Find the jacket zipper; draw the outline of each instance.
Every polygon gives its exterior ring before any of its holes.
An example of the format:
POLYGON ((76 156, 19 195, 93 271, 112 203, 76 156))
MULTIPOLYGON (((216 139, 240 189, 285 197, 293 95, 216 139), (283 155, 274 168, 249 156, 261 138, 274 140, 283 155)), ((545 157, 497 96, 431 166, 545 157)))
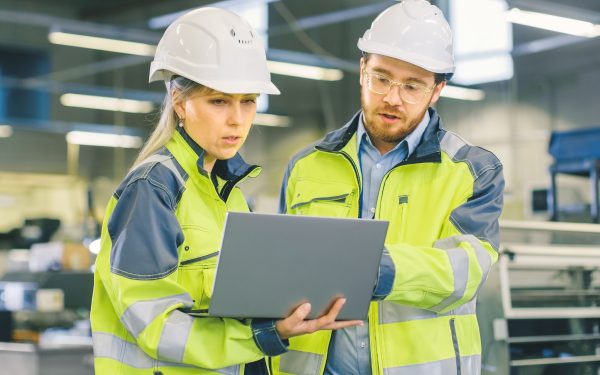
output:
POLYGON ((461 359, 457 336, 456 331, 455 322, 455 318, 451 318, 449 321, 454 351, 455 352, 456 364, 457 375, 461 375, 462 371, 461 370, 461 359))
POLYGON ((220 192, 219 195, 224 202, 226 202, 228 197, 230 194, 233 188, 255 170, 259 167, 255 166, 252 166, 243 174, 235 179, 226 182, 220 192))

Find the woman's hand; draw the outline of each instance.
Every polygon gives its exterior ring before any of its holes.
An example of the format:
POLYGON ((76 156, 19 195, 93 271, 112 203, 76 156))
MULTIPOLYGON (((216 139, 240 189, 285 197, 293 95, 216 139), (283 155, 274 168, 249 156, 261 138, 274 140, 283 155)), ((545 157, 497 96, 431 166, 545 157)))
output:
POLYGON ((329 311, 324 315, 316 319, 310 320, 305 320, 306 316, 310 313, 311 307, 310 303, 305 303, 296 308, 292 314, 286 318, 276 322, 276 329, 279 335, 283 340, 292 337, 315 332, 319 330, 335 330, 355 326, 361 326, 364 324, 362 320, 344 321, 336 321, 337 316, 346 301, 346 298, 338 298, 329 311))

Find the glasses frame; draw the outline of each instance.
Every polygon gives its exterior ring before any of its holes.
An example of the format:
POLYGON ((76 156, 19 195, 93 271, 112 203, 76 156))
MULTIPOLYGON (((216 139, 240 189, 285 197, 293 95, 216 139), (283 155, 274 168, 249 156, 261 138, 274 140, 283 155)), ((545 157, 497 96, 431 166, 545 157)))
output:
POLYGON ((366 81, 366 85, 369 91, 376 94, 381 95, 388 95, 394 85, 399 87, 400 98, 405 102, 411 104, 415 104, 419 103, 424 99, 426 95, 432 92, 439 83, 435 83, 430 87, 417 83, 410 83, 394 81, 385 75, 377 72, 363 70, 363 75, 366 81), (423 93, 421 98, 416 101, 412 100, 408 100, 404 97, 405 93, 404 88, 409 85, 412 86, 416 86, 423 89, 423 93), (372 89, 371 80, 373 76, 379 77, 386 80, 390 82, 387 92, 379 92, 372 89))

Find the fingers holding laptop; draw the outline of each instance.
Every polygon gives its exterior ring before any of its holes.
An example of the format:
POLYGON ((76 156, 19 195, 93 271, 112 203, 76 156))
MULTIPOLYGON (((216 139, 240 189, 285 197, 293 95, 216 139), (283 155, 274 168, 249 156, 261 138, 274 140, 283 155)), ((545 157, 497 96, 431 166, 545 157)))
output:
POLYGON ((364 324, 361 320, 339 321, 335 321, 346 300, 345 298, 338 298, 334 303, 327 313, 318 318, 310 320, 305 320, 311 310, 311 303, 305 303, 296 308, 291 315, 286 318, 276 322, 276 328, 279 335, 282 339, 286 339, 292 337, 314 332, 320 330, 335 330, 355 326, 363 325, 364 324))

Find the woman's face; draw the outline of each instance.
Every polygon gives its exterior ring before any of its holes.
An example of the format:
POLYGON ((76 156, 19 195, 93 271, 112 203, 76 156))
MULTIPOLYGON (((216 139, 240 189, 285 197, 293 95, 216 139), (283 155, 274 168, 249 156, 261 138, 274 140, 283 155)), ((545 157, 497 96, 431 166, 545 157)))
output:
POLYGON ((205 151, 204 160, 204 168, 210 172, 216 160, 224 160, 232 158, 243 145, 250 129, 256 113, 256 100, 259 94, 228 94, 212 90, 198 90, 185 99, 174 103, 175 110, 179 118, 183 121, 185 131, 205 151))

